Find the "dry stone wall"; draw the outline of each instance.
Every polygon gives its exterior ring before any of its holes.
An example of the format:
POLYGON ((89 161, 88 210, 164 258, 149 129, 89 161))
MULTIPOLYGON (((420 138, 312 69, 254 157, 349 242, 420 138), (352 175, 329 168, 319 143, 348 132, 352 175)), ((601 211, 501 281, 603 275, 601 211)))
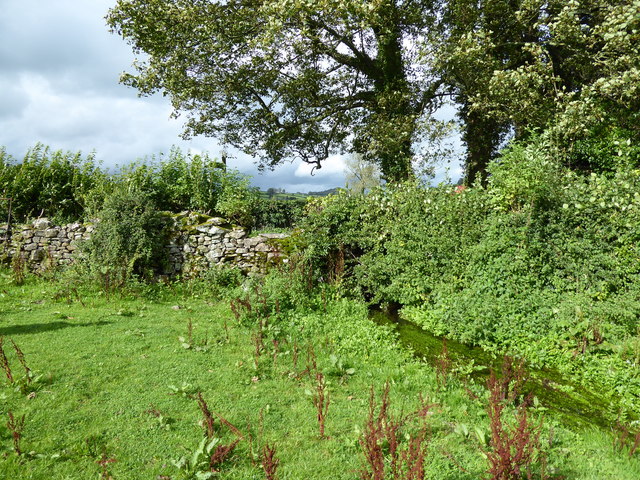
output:
MULTIPOLYGON (((189 213, 184 213, 172 216, 174 224, 169 236, 169 241, 166 247, 167 266, 164 275, 196 275, 216 266, 224 265, 237 267, 246 272, 264 272, 268 265, 285 261, 280 244, 287 234, 262 234, 250 237, 245 229, 234 225, 221 218, 189 213)), ((8 263, 16 254, 20 254, 32 271, 41 271, 55 266, 71 264, 79 253, 78 247, 80 242, 88 239, 95 228, 95 223, 75 223, 59 226, 54 225, 47 219, 43 218, 26 225, 13 225, 9 233, 6 223, 0 226, 0 256, 8 263)))

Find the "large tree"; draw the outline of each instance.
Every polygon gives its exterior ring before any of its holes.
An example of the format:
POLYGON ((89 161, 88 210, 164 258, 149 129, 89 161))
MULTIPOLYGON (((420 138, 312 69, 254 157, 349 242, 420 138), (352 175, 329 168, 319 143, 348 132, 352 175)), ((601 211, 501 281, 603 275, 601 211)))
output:
POLYGON ((599 136, 606 138, 613 129, 630 142, 640 142, 640 0, 448 0, 443 18, 447 24, 445 40, 439 51, 441 72, 453 95, 462 106, 463 137, 467 145, 467 181, 471 182, 484 174, 486 164, 497 151, 506 133, 511 132, 518 138, 526 137, 532 130, 544 131, 561 148, 570 153, 576 142, 599 136))
POLYGON ((440 0, 119 0, 107 17, 109 25, 133 46, 134 50, 147 54, 136 65, 136 73, 124 75, 123 81, 147 95, 159 91, 170 97, 176 114, 186 113, 185 135, 214 136, 259 158, 262 167, 273 167, 286 159, 299 158, 320 168, 323 160, 333 153, 350 151, 378 164, 385 178, 390 181, 400 181, 412 176, 413 147, 420 141, 420 123, 437 105, 438 83, 420 46, 432 33, 440 0))

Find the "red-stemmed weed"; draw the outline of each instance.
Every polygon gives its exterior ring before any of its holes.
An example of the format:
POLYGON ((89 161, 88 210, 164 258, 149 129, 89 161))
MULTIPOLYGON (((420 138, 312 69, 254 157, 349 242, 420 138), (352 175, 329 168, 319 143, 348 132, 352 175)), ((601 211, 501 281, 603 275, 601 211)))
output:
POLYGON ((25 419, 25 414, 17 420, 13 413, 10 409, 7 413, 8 413, 9 421, 5 424, 11 433, 13 442, 14 451, 18 456, 22 454, 20 444, 24 427, 25 419))
POLYGON ((316 390, 313 396, 313 403, 316 408, 318 425, 319 425, 319 434, 321 439, 328 438, 325 433, 326 418, 327 416, 330 403, 330 396, 324 375, 320 372, 316 372, 315 379, 316 377, 316 390))
POLYGON ((390 412, 389 385, 387 381, 382 394, 380 407, 377 408, 373 386, 371 390, 369 404, 369 411, 363 434, 360 441, 365 460, 359 471, 360 479, 365 480, 425 480, 425 467, 424 462, 428 441, 427 419, 432 406, 421 397, 420 408, 410 415, 394 417, 390 412), (413 419, 417 419, 417 426, 408 424, 413 419))
POLYGON ((14 384, 14 380, 11 368, 3 348, 4 338, 0 336, 0 363, 10 384, 14 384))
POLYGON ((276 474, 280 461, 276 456, 276 449, 275 445, 265 444, 262 451, 261 460, 261 464, 264 471, 266 480, 277 480, 277 476, 276 474))
POLYGON ((544 463, 540 443, 540 436, 542 428, 542 420, 536 423, 529 416, 527 408, 531 397, 526 398, 516 409, 514 421, 510 422, 506 419, 505 408, 514 402, 520 393, 520 389, 524 382, 524 370, 522 361, 515 365, 512 359, 505 357, 502 378, 498 378, 493 370, 488 381, 489 397, 489 403, 487 409, 491 429, 490 449, 484 452, 489 464, 488 472, 491 480, 520 480, 524 474, 531 478, 532 467, 539 460, 542 472, 540 478, 546 478, 544 470, 544 463))

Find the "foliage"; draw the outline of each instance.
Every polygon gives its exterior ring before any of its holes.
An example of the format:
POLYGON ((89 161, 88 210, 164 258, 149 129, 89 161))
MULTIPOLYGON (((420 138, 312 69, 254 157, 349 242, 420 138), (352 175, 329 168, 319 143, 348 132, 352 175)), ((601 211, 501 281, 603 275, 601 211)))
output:
POLYGON ((427 117, 438 102, 437 92, 439 84, 431 75, 426 57, 418 56, 418 45, 431 35, 439 5, 438 1, 398 2, 325 0, 311 3, 271 0, 258 4, 244 0, 230 2, 121 1, 109 12, 108 21, 113 30, 129 42, 135 50, 145 52, 148 59, 135 65, 137 72, 123 76, 123 82, 148 95, 158 91, 171 97, 175 111, 188 114, 186 134, 216 136, 252 155, 259 155, 263 166, 273 167, 288 158, 299 158, 319 168, 329 156, 345 149, 362 154, 367 160, 377 163, 387 180, 403 180, 411 176, 412 143, 420 141, 418 123, 422 117, 427 117))
POLYGON ((442 44, 436 48, 441 71, 457 101, 463 105, 461 112, 468 149, 468 161, 480 164, 469 164, 468 179, 472 183, 476 175, 482 175, 485 167, 505 134, 512 129, 517 138, 524 139, 532 128, 546 130, 565 162, 575 167, 599 170, 603 166, 582 152, 582 164, 574 163, 585 145, 574 147, 574 142, 598 144, 620 135, 621 140, 636 145, 640 139, 638 116, 640 44, 638 11, 640 4, 637 0, 622 0, 618 1, 592 0, 514 2, 499 0, 482 3, 466 0, 449 0, 443 17, 445 26, 442 44))
POLYGON ((216 204, 216 211, 228 219, 246 228, 253 227, 255 220, 254 213, 259 200, 259 193, 257 189, 249 187, 249 178, 236 174, 234 175, 228 175, 223 178, 221 191, 216 204))
POLYGON ((158 209, 166 211, 177 212, 187 210, 192 210, 204 213, 214 213, 225 182, 232 183, 240 180, 236 173, 227 173, 217 161, 209 157, 206 153, 201 155, 185 154, 173 146, 168 156, 159 155, 148 160, 133 162, 122 167, 112 178, 111 189, 123 188, 129 191, 140 191, 150 196, 154 201, 158 209))
MULTIPOLYGON (((531 398, 526 398, 518 407, 512 421, 507 420, 506 409, 521 394, 520 390, 523 382, 523 364, 514 365, 512 359, 505 358, 505 372, 500 380, 492 370, 487 386, 489 391, 489 403, 487 411, 490 422, 491 435, 490 444, 491 450, 486 453, 489 464, 488 472, 491 476, 491 480, 517 480, 522 478, 525 472, 528 478, 532 478, 532 466, 537 463, 543 464, 543 454, 541 450, 540 439, 542 428, 542 421, 538 424, 529 418, 528 406, 531 398)), ((545 478, 544 466, 542 465, 541 478, 545 478)))
MULTIPOLYGON (((229 215, 231 219, 249 226, 253 223, 252 217, 260 214, 256 190, 250 187, 248 178, 235 171, 226 171, 224 166, 207 155, 191 155, 173 147, 167 156, 162 155, 132 162, 117 169, 112 173, 102 169, 96 163, 94 153, 84 158, 78 153, 53 151, 48 147, 39 144, 27 152, 22 163, 18 163, 0 147, 0 215, 7 219, 9 202, 4 198, 11 197, 12 222, 23 222, 38 216, 47 216, 55 222, 63 223, 88 218, 97 218, 107 198, 123 193, 146 196, 158 210, 174 212, 187 211, 197 211, 202 213, 229 215)), ((259 220, 267 222, 278 220, 279 212, 270 215, 263 213, 259 220)))
POLYGON ((545 146, 539 138, 526 144, 514 143, 504 150, 499 160, 492 163, 487 169, 489 175, 489 185, 488 194, 495 208, 504 211, 519 211, 526 208, 536 212, 541 212, 549 209, 556 205, 561 197, 561 178, 560 167, 548 154, 549 148, 545 146))
MULTIPOLYGON (((22 222, 35 217, 44 216, 62 222, 77 220, 82 217, 90 192, 104 181, 105 175, 96 164, 93 152, 84 158, 81 153, 65 152, 61 150, 55 151, 41 144, 36 146, 28 150, 21 163, 14 160, 4 149, 0 149, 0 196, 11 198, 13 222, 22 222)), ((7 201, 0 201, 0 218, 7 218, 7 201)))
POLYGON ((302 220, 307 201, 303 199, 284 200, 274 199, 260 198, 257 202, 254 209, 255 225, 257 229, 269 229, 277 228, 290 229, 298 225, 302 220))
POLYGON ((165 243, 167 219, 159 212, 150 196, 139 191, 129 191, 122 189, 107 197, 99 214, 100 219, 90 237, 83 246, 84 255, 81 259, 92 275, 99 279, 107 289, 111 286, 122 286, 135 276, 143 277, 152 272, 159 272, 166 256, 165 243))
POLYGON ((561 167, 553 158, 554 150, 541 138, 526 144, 514 144, 489 166, 488 185, 470 188, 443 186, 426 188, 412 183, 376 189, 364 198, 342 194, 312 204, 304 229, 304 250, 318 277, 332 278, 329 274, 336 252, 344 251, 345 265, 341 281, 350 296, 357 292, 373 303, 403 304, 406 316, 426 329, 499 353, 509 352, 521 355, 534 364, 558 368, 572 375, 585 385, 598 385, 600 390, 617 392, 606 398, 622 410, 638 411, 633 400, 640 391, 640 370, 633 350, 638 333, 633 319, 640 313, 638 273, 640 269, 639 233, 640 171, 627 167, 586 177, 561 167))

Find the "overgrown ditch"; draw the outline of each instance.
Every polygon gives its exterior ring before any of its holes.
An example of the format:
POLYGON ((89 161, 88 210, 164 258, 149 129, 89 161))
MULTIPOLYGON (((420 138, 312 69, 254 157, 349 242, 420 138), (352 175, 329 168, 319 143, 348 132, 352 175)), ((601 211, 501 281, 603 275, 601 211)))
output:
MULTIPOLYGON (((615 424, 615 412, 611 412, 611 406, 595 393, 564 377, 557 371, 550 369, 537 369, 525 364, 526 378, 523 388, 523 394, 532 394, 538 406, 561 416, 567 423, 577 426, 595 426, 604 430, 611 430, 615 424)), ((404 319, 395 311, 372 309, 369 316, 376 324, 392 326, 397 333, 401 343, 424 361, 434 365, 441 361, 445 343, 443 337, 439 337, 404 319)), ((504 359, 477 347, 471 347, 447 338, 446 343, 446 354, 450 363, 451 371, 456 371, 478 384, 485 385, 492 369, 500 376, 504 359)))

